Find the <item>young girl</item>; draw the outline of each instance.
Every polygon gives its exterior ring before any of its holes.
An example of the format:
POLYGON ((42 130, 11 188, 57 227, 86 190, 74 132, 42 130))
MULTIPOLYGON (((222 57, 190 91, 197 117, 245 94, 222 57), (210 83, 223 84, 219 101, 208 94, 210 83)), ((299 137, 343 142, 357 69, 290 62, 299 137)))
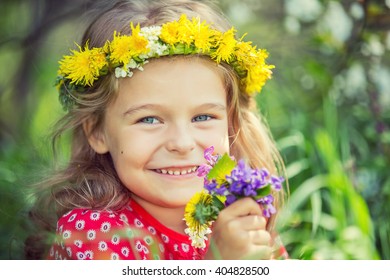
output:
MULTIPOLYGON (((157 1, 119 1, 98 15, 86 30, 79 48, 60 62, 58 85, 61 103, 68 112, 58 123, 58 129, 54 136, 54 147, 62 134, 68 131, 72 132, 72 149, 69 164, 42 185, 50 190, 50 194, 39 200, 33 216, 47 222, 45 227, 57 232, 45 258, 54 259, 236 259, 250 258, 261 259, 277 258, 284 252, 275 235, 273 218, 265 220, 258 204, 251 198, 241 199, 222 210, 212 228, 212 234, 206 248, 194 248, 185 232, 184 208, 193 195, 203 188, 203 178, 196 176, 197 168, 204 163, 204 150, 213 145, 216 154, 228 153, 238 159, 245 159, 251 167, 266 168, 274 174, 283 166, 270 134, 258 114, 253 96, 270 76, 272 66, 265 64, 266 53, 235 37, 235 31, 215 7, 203 1, 181 0, 157 1), (55 213, 55 220, 48 219, 55 213)), ((282 201, 278 198, 276 206, 282 201)))

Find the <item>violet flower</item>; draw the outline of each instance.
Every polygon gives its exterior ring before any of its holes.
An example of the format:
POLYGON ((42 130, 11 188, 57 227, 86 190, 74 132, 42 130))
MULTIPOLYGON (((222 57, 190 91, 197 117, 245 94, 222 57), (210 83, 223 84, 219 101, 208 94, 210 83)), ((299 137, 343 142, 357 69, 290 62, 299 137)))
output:
MULTIPOLYGON (((204 177, 204 196, 210 203, 196 203, 190 207, 186 207, 186 222, 189 227, 188 231, 191 240, 198 244, 201 238, 201 245, 206 238, 205 235, 212 231, 205 231, 214 221, 222 209, 227 206, 244 197, 251 197, 260 205, 264 217, 269 218, 276 213, 272 191, 281 191, 284 178, 273 175, 265 168, 260 169, 252 168, 246 164, 244 160, 235 161, 232 157, 226 154, 222 156, 213 155, 215 147, 211 146, 204 151, 204 157, 207 163, 201 165, 197 171, 198 176, 204 177), (199 224, 202 232, 192 225, 199 224)), ((203 197, 196 194, 194 197, 203 197)))

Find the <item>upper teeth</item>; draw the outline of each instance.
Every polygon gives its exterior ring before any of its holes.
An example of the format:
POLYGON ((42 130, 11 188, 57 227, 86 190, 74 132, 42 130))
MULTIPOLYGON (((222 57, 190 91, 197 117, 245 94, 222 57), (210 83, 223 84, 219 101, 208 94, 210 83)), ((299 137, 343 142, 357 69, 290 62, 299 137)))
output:
POLYGON ((190 168, 186 169, 157 169, 155 170, 159 173, 172 175, 176 175, 176 176, 180 175, 184 175, 195 172, 197 169, 196 165, 195 167, 190 168))

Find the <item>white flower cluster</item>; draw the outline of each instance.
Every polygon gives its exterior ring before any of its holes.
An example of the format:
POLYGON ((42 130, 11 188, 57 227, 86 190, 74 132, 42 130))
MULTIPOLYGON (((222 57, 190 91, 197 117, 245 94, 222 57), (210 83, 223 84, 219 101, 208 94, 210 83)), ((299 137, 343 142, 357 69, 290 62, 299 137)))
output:
POLYGON ((146 54, 141 54, 139 57, 143 60, 140 64, 133 59, 130 60, 130 62, 122 67, 117 67, 115 70, 115 74, 116 78, 120 78, 131 77, 133 76, 133 70, 136 69, 143 71, 143 65, 147 63, 149 58, 158 57, 164 55, 169 46, 160 43, 159 37, 161 33, 161 26, 152 26, 146 27, 141 28, 139 35, 142 36, 148 40, 148 45, 147 47, 150 51, 146 54))
POLYGON ((204 249, 206 246, 206 240, 208 240, 208 237, 207 239, 206 235, 211 233, 212 232, 210 228, 208 227, 203 229, 199 232, 195 232, 188 228, 185 229, 185 233, 190 237, 188 238, 192 241, 191 245, 196 248, 199 248, 204 249))
POLYGON ((116 67, 115 70, 115 74, 116 78, 120 78, 131 77, 133 76, 133 69, 137 69, 141 71, 145 70, 143 68, 144 63, 145 64, 149 62, 146 60, 141 63, 137 63, 135 60, 131 59, 130 58, 130 62, 122 67, 116 67))
POLYGON ((140 36, 141 35, 147 39, 149 43, 148 45, 148 49, 151 49, 149 53, 145 55, 145 58, 157 57, 163 55, 168 48, 167 45, 163 44, 159 41, 159 37, 161 33, 161 26, 151 26, 149 27, 145 27, 141 28, 140 32, 140 36))

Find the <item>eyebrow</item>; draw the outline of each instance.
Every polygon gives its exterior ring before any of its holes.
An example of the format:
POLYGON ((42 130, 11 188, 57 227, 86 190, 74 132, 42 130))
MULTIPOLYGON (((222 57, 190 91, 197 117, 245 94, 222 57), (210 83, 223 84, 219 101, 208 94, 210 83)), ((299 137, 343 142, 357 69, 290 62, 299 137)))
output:
POLYGON ((221 111, 226 111, 226 106, 220 103, 206 103, 202 104, 199 106, 195 108, 199 109, 211 109, 221 111))
POLYGON ((144 104, 142 105, 138 105, 131 107, 127 110, 126 111, 123 115, 125 116, 127 115, 131 115, 140 111, 149 110, 157 110, 162 108, 162 106, 157 104, 144 104))
MULTIPOLYGON (((123 114, 124 116, 129 115, 131 115, 141 111, 148 110, 163 110, 164 106, 157 104, 141 104, 143 105, 138 105, 131 107, 123 114)), ((193 108, 196 110, 209 110, 211 109, 219 111, 226 111, 226 106, 220 103, 205 103, 193 108)))

